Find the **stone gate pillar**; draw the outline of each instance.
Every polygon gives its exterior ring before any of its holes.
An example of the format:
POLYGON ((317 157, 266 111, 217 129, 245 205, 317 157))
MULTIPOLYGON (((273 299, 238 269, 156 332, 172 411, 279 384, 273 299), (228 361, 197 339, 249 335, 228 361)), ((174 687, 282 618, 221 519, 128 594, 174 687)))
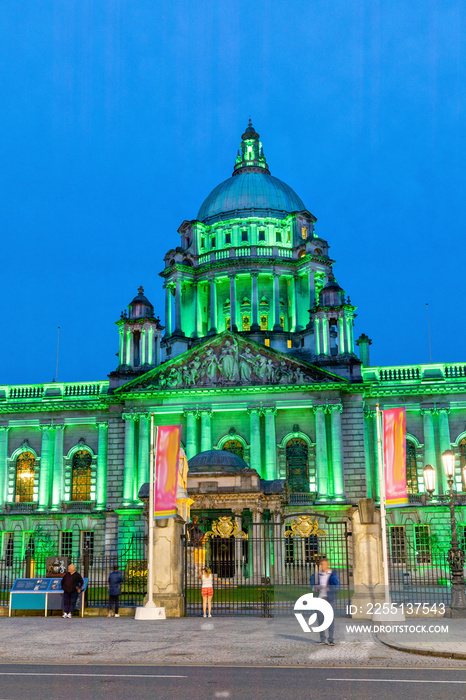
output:
POLYGON ((380 513, 375 507, 375 503, 373 499, 366 498, 359 501, 357 509, 353 512, 352 521, 354 588, 354 593, 351 600, 352 610, 352 617, 358 619, 372 619, 371 609, 368 603, 378 603, 383 604, 385 600, 383 562, 382 557, 382 539, 380 513))
POLYGON ((183 548, 181 536, 183 532, 184 519, 179 516, 155 521, 153 553, 153 599, 156 607, 164 607, 166 617, 180 617, 184 615, 183 579, 183 548))

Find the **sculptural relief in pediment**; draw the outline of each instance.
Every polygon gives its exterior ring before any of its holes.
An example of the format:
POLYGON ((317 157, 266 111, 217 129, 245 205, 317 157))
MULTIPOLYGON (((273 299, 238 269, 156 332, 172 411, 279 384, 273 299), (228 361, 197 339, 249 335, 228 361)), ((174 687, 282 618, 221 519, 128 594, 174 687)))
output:
POLYGON ((237 337, 232 334, 220 336, 152 371, 138 382, 138 386, 145 387, 154 386, 160 388, 180 388, 246 385, 280 385, 303 384, 313 382, 331 382, 332 377, 317 369, 279 353, 271 351, 237 337))

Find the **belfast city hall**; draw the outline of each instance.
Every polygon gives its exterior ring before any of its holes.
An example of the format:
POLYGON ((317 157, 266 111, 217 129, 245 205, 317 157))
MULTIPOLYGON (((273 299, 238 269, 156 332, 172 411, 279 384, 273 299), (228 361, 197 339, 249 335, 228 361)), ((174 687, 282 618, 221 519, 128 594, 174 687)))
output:
POLYGON ((166 308, 155 310, 141 286, 117 322, 119 344, 118 363, 102 381, 0 386, 0 562, 23 557, 37 528, 54 536, 57 555, 79 556, 85 546, 95 556, 131 550, 133 542, 143 539, 146 528, 141 487, 148 482, 150 415, 157 425, 182 425, 182 445, 189 463, 183 503, 189 510, 191 543, 202 540, 204 531, 227 522, 233 534, 242 533, 226 550, 227 558, 215 574, 227 578, 241 559, 243 579, 260 553, 247 544, 261 528, 279 526, 290 536, 275 557, 310 559, 319 548, 350 572, 352 516, 362 498, 380 499, 375 408, 406 407, 406 463, 409 504, 388 513, 389 550, 393 563, 412 562, 411 577, 419 567, 433 565, 436 553, 449 549, 450 516, 441 454, 448 449, 455 453, 454 489, 457 493, 458 536, 464 548, 466 536, 466 488, 461 471, 466 462, 466 363, 435 363, 404 366, 371 366, 369 334, 354 335, 355 307, 347 292, 351 280, 340 280, 326 240, 315 230, 316 218, 297 193, 271 173, 258 134, 250 121, 242 138, 231 176, 211 191, 194 219, 182 221, 177 233, 166 234, 171 246, 160 265, 166 308), (341 534, 323 544, 315 533, 298 542, 299 529, 306 525, 306 513, 324 523, 345 524, 341 534), (423 468, 432 464, 437 475, 434 495, 426 494, 423 468))

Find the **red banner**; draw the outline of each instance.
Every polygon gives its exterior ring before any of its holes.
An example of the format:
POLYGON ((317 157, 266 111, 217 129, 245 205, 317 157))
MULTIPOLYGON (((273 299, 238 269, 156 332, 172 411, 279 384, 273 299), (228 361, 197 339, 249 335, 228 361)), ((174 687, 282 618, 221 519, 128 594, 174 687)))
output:
POLYGON ((154 518, 158 519, 172 517, 177 514, 176 505, 176 497, 178 474, 178 465, 180 446, 181 430, 181 426, 157 426, 157 433, 155 467, 154 496, 154 518))
POLYGON ((404 408, 396 408, 383 411, 383 436, 384 458, 385 486, 385 495, 386 507, 391 507, 404 506, 409 502, 407 493, 406 474, 406 409, 404 408))

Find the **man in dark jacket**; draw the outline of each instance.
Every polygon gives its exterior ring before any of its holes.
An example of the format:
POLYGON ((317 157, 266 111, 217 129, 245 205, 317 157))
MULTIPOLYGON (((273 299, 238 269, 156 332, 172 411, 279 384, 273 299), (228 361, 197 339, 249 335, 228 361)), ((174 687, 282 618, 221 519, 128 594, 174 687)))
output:
POLYGON ((108 579, 109 589, 109 611, 108 616, 110 617, 114 614, 115 617, 119 617, 119 596, 121 592, 121 585, 124 581, 124 578, 122 572, 118 570, 118 566, 116 564, 110 574, 108 579), (114 605, 114 613, 112 608, 114 605))
POLYGON ((76 604, 79 593, 84 585, 84 581, 80 574, 76 571, 75 567, 72 563, 68 568, 68 572, 63 577, 61 581, 61 586, 64 592, 63 598, 64 600, 64 609, 63 618, 71 618, 76 604))
MULTIPOLYGON (((310 584, 312 588, 318 592, 318 597, 326 600, 332 607, 335 615, 335 609, 334 605, 336 596, 336 592, 339 582, 337 575, 330 567, 330 562, 325 557, 320 563, 317 573, 311 576, 310 584)), ((334 617, 328 631, 328 641, 326 643, 325 630, 320 632, 320 644, 327 644, 334 647, 334 617)), ((319 626, 323 623, 323 614, 317 611, 317 622, 319 626)))

